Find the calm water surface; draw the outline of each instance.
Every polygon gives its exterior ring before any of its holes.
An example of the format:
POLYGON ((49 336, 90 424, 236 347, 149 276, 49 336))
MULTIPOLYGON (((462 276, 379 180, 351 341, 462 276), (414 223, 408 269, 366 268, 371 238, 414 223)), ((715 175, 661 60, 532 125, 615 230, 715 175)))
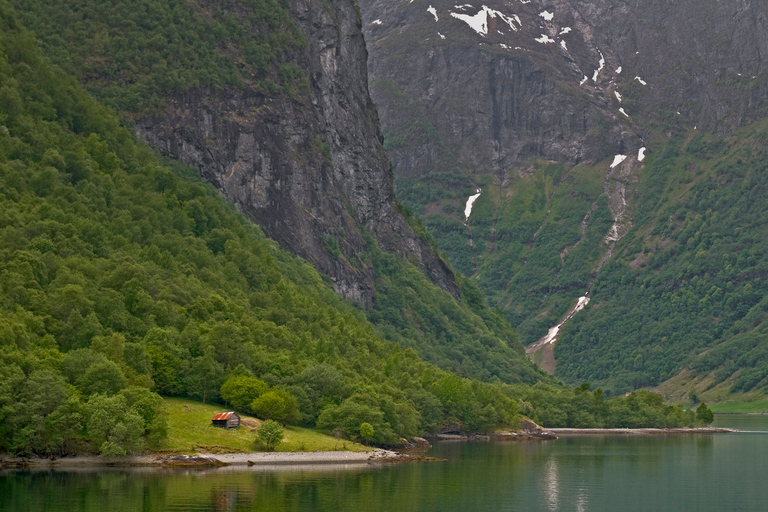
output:
POLYGON ((718 416, 714 426, 728 426, 750 431, 736 434, 629 437, 602 436, 565 438, 552 442, 515 443, 439 442, 428 454, 448 459, 448 462, 378 466, 347 466, 234 470, 228 468, 206 471, 168 471, 155 469, 83 471, 11 471, 0 473, 0 511, 300 511, 545 511, 768 511, 768 416, 718 416))

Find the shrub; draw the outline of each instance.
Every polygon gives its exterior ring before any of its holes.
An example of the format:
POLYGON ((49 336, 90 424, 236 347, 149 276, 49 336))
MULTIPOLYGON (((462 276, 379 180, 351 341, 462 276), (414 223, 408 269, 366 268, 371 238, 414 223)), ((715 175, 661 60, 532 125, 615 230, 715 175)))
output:
POLYGON ((275 420, 285 424, 296 424, 301 418, 297 398, 286 390, 281 388, 274 388, 262 395, 251 403, 251 408, 254 413, 261 418, 275 420))
POLYGON ((277 421, 271 420, 266 420, 261 424, 257 430, 256 440, 257 444, 261 444, 268 451, 274 451, 278 445, 282 442, 284 432, 281 426, 277 421))

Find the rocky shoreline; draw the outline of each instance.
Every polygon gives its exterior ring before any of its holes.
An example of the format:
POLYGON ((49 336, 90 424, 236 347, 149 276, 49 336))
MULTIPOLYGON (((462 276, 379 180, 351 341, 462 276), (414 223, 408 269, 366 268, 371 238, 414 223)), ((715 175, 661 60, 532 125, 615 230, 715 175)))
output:
POLYGON ((331 451, 325 452, 265 452, 218 454, 201 453, 196 455, 177 455, 157 454, 139 455, 116 458, 103 458, 96 456, 76 456, 56 458, 28 457, 14 457, 0 456, 0 468, 54 468, 59 469, 105 467, 150 467, 173 468, 210 468, 230 466, 265 466, 359 464, 388 463, 439 460, 434 458, 400 453, 388 450, 372 450, 364 452, 331 451))
POLYGON ((548 430, 558 436, 597 435, 653 435, 676 434, 711 434, 740 432, 737 429, 705 427, 693 428, 682 427, 684 428, 584 428, 586 429, 574 428, 552 428, 548 430))

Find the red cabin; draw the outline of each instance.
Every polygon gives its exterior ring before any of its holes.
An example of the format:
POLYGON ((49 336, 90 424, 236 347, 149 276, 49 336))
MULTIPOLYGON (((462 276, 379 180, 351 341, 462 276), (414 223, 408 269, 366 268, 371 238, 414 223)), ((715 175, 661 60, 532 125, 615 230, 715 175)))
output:
POLYGON ((213 426, 224 428, 238 428, 240 425, 240 418, 235 412, 231 411, 232 412, 224 412, 216 414, 212 419, 213 426))

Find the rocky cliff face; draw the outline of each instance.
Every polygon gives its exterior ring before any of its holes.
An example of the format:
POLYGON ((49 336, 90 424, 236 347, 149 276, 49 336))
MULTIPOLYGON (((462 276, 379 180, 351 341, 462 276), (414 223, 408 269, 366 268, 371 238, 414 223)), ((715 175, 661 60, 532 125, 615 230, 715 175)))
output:
POLYGON ((417 236, 396 208, 390 165, 382 144, 376 109, 368 94, 365 45, 356 8, 350 0, 290 2, 290 13, 307 40, 306 47, 290 56, 309 77, 309 90, 303 97, 266 96, 253 86, 215 90, 195 89, 170 97, 164 117, 140 120, 136 127, 138 134, 163 153, 200 168, 202 174, 283 247, 307 259, 332 279, 337 292, 370 308, 374 299, 373 274, 360 226, 371 233, 383 250, 403 256, 413 256, 431 280, 458 298, 459 291, 451 270, 433 249, 417 236))
POLYGON ((473 2, 460 5, 442 0, 393 3, 386 0, 362 0, 361 7, 371 56, 369 65, 373 96, 381 111, 384 132, 389 136, 395 173, 411 176, 440 170, 457 160, 468 170, 497 172, 535 158, 578 163, 630 152, 641 148, 646 121, 672 118, 696 127, 726 133, 765 114, 768 91, 762 57, 768 50, 766 27, 767 6, 759 1, 720 2, 715 0, 671 2, 545 0, 473 2), (414 111, 418 111, 434 132, 428 137, 399 137, 418 128, 414 111))

